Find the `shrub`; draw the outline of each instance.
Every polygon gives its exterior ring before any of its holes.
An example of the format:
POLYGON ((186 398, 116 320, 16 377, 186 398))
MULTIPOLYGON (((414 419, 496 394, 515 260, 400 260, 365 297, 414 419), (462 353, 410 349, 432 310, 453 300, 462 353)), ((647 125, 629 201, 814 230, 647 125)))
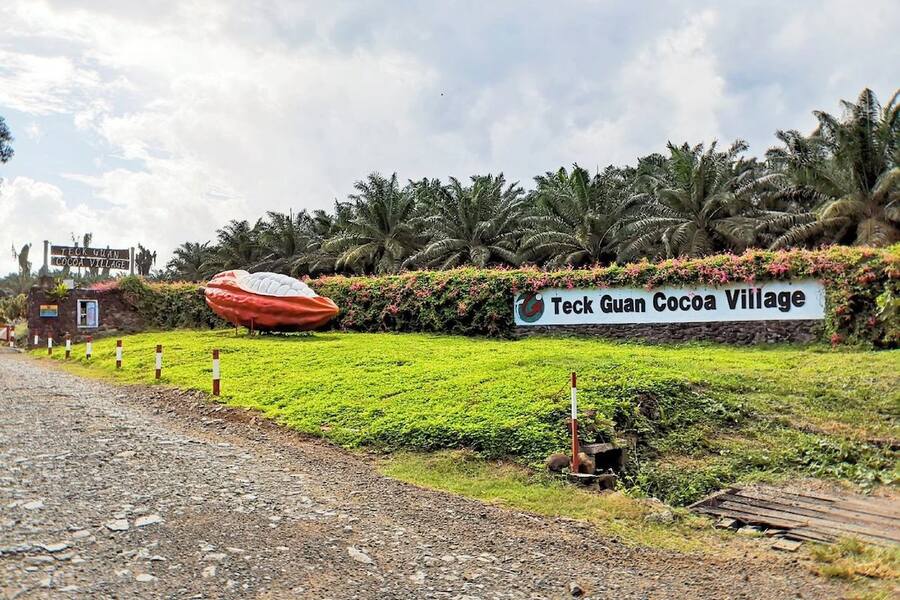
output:
POLYGON ((513 301, 518 292, 554 288, 655 287, 693 285, 720 285, 737 282, 752 283, 764 281, 813 278, 825 283, 827 297, 825 332, 827 338, 840 343, 859 343, 895 347, 900 337, 895 311, 883 309, 885 291, 890 299, 900 295, 900 244, 884 250, 854 247, 835 247, 814 251, 805 250, 775 251, 750 250, 740 255, 717 255, 699 259, 671 259, 656 263, 643 262, 587 269, 546 272, 535 269, 489 270, 470 268, 432 272, 414 272, 384 277, 353 277, 331 276, 307 281, 317 292, 333 299, 342 310, 333 326, 340 329, 358 331, 420 331, 508 337, 514 332, 513 301))
MULTIPOLYGON (((553 288, 638 287, 648 289, 665 286, 716 285, 795 279, 818 279, 827 287, 825 338, 833 342, 895 347, 900 343, 900 323, 896 309, 900 295, 900 244, 883 250, 837 246, 821 250, 762 251, 753 249, 740 255, 723 254, 697 259, 672 259, 654 263, 644 261, 633 264, 549 272, 532 269, 513 270, 464 268, 445 271, 418 271, 388 276, 328 276, 306 281, 320 294, 333 299, 342 310, 331 326, 342 330, 368 332, 425 332, 510 337, 514 334, 513 301, 518 292, 553 288)), ((133 276, 120 279, 118 284, 150 323, 160 328, 226 326, 205 304, 201 285, 190 283, 150 283, 133 276)))
POLYGON ((0 321, 6 321, 13 322, 25 318, 26 314, 27 299, 23 293, 18 295, 7 297, 0 297, 0 321))
POLYGON ((117 286, 124 298, 142 317, 151 326, 163 329, 184 328, 197 328, 204 329, 225 327, 229 324, 217 316, 206 305, 202 287, 192 283, 183 282, 161 283, 149 283, 137 276, 129 276, 118 280, 117 286))

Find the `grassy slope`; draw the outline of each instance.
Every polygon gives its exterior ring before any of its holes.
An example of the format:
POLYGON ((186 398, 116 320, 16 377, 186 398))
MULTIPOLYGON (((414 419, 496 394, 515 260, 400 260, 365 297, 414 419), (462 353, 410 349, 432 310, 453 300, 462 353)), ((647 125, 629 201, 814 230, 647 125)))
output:
MULTIPOLYGON (((223 399, 233 405, 256 408, 298 430, 327 437, 343 445, 424 450, 471 447, 491 457, 512 456, 535 463, 549 452, 566 447, 564 419, 568 410, 567 375, 572 369, 579 373, 581 407, 594 408, 616 423, 616 433, 639 444, 626 482, 672 503, 685 503, 733 480, 771 477, 790 472, 832 476, 861 482, 887 482, 897 479, 896 456, 877 441, 900 438, 900 352, 834 351, 820 347, 734 348, 714 345, 655 346, 560 338, 538 338, 510 341, 413 334, 326 334, 280 337, 235 337, 233 331, 205 332, 182 331, 139 334, 125 338, 125 365, 120 373, 113 370, 114 339, 96 341, 90 370, 131 382, 152 382, 154 346, 161 342, 166 350, 162 383, 209 390, 211 348, 222 350, 223 399)), ((83 364, 83 347, 72 353, 83 364)))

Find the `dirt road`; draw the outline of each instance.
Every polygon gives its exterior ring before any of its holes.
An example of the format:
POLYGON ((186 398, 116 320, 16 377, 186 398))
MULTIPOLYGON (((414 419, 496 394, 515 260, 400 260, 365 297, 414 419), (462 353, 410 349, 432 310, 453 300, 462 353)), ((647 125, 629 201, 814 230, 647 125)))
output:
POLYGON ((124 388, 82 379, 23 355, 0 352, 0 593, 9 598, 484 598, 571 598, 570 583, 577 582, 588 598, 839 598, 841 590, 783 559, 729 561, 625 547, 578 522, 540 518, 406 485, 380 476, 365 462, 317 441, 308 441, 251 415, 210 404, 198 396, 147 388, 124 388))

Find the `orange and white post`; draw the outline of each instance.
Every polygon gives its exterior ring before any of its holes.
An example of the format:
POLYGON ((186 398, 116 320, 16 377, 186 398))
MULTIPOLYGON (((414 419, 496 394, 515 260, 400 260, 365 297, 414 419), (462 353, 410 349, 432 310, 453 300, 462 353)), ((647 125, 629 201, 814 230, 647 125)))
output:
POLYGON ((70 333, 65 335, 65 360, 69 360, 71 356, 71 351, 72 345, 70 333))
POLYGON ((215 348, 212 352, 212 392, 214 396, 220 396, 220 367, 219 350, 215 348))
POLYGON ((87 336, 87 337, 85 349, 86 360, 90 360, 92 356, 92 336, 87 336))
POLYGON ((123 347, 121 338, 116 341, 116 349, 115 353, 116 359, 116 369, 120 369, 122 365, 123 347))
POLYGON ((579 456, 578 426, 577 419, 577 377, 575 372, 571 372, 571 435, 572 436, 571 449, 572 453, 571 468, 572 473, 577 473, 580 465, 579 456))
POLYGON ((162 365, 162 345, 157 344, 156 348, 155 361, 155 379, 160 379, 161 375, 162 365))

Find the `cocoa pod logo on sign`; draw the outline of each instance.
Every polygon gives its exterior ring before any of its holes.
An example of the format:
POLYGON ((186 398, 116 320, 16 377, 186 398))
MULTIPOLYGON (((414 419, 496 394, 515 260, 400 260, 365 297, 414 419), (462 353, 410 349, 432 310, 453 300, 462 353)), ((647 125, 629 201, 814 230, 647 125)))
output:
POLYGON ((543 314, 544 310, 544 302, 541 293, 529 293, 521 295, 517 303, 518 316, 522 322, 529 323, 533 323, 539 320, 543 314))

